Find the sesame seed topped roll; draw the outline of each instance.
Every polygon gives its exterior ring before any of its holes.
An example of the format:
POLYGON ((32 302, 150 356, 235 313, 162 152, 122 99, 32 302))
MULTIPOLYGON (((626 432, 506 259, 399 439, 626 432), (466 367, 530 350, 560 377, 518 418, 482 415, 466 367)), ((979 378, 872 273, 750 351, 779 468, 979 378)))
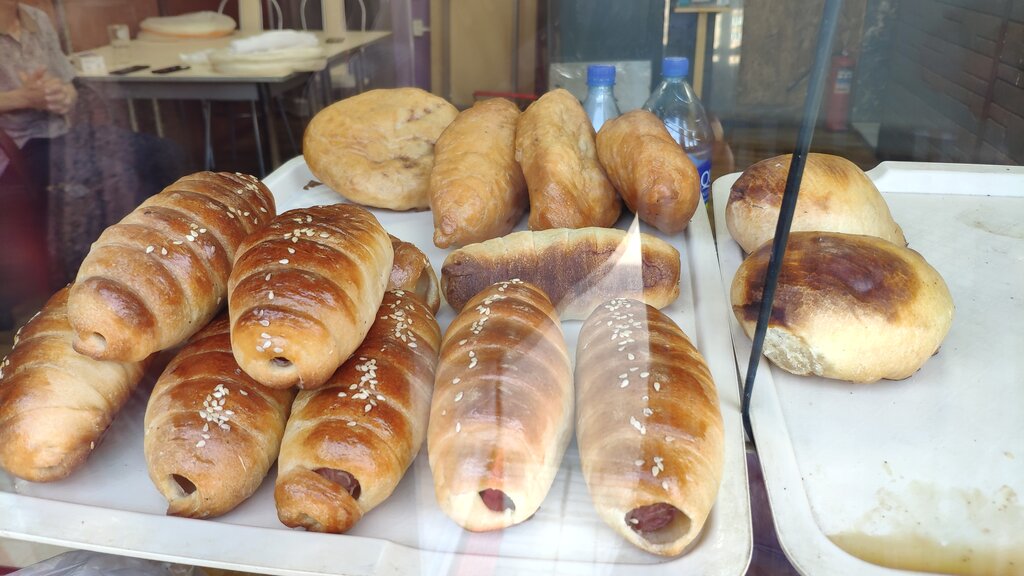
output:
POLYGON ((286 525, 321 532, 345 532, 367 513, 390 496, 419 451, 426 433, 430 402, 441 337, 439 327, 430 310, 410 292, 395 290, 386 293, 374 324, 360 346, 322 388, 299 392, 289 420, 279 459, 275 498, 279 518, 286 525))
POLYGON ((228 283, 232 348, 237 362, 246 373, 265 385, 277 388, 295 386, 306 389, 321 386, 362 342, 381 303, 393 264, 394 252, 389 236, 370 212, 352 204, 336 204, 288 211, 280 215, 261 231, 248 237, 242 244, 228 283))
POLYGON ((103 360, 140 361, 152 353, 178 345, 207 324, 221 308, 227 292, 227 281, 238 244, 249 234, 265 225, 276 214, 272 193, 255 177, 239 174, 200 172, 180 179, 146 201, 118 223, 105 229, 83 262, 69 296, 68 315, 75 332, 74 347, 79 353, 103 360))
POLYGON ((577 407, 576 432, 583 474, 597 512, 610 527, 637 547, 659 555, 678 555, 698 536, 717 496, 723 468, 723 425, 715 386, 704 359, 682 331, 664 314, 643 302, 619 298, 599 306, 581 328, 577 347, 575 380, 577 407))
POLYGON ((534 514, 547 494, 557 472, 572 432, 573 396, 570 363, 558 316, 548 297, 540 288, 517 279, 494 284, 472 298, 446 331, 435 382, 428 433, 428 451, 436 496, 442 510, 462 527, 475 531, 496 530, 520 523, 534 514))
POLYGON ((169 364, 156 383, 147 407, 144 424, 144 451, 150 478, 167 501, 169 515, 199 518, 213 517, 226 513, 251 496, 261 484, 277 455, 294 394, 293 390, 275 390, 260 385, 240 370, 231 353, 228 317, 223 314, 194 336, 169 364))

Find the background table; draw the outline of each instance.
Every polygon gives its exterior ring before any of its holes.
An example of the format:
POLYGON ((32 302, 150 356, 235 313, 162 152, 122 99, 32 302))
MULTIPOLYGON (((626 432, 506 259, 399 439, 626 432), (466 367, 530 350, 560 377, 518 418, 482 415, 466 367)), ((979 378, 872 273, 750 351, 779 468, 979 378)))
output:
MULTIPOLYGON (((256 106, 261 103, 266 120, 267 142, 273 167, 280 163, 271 109, 271 100, 275 96, 306 83, 315 76, 320 84, 320 107, 330 102, 330 67, 360 49, 389 36, 390 31, 348 31, 341 42, 326 42, 323 32, 314 32, 326 50, 327 67, 319 73, 295 72, 285 74, 233 75, 216 72, 208 65, 192 65, 189 69, 167 74, 153 74, 153 70, 182 64, 180 55, 210 49, 225 48, 234 40, 245 36, 239 34, 213 39, 157 40, 142 39, 132 40, 121 59, 115 58, 114 48, 110 45, 80 53, 75 56, 89 53, 104 56, 108 71, 102 74, 79 74, 78 79, 108 97, 129 99, 174 100, 200 100, 203 104, 205 153, 204 160, 206 169, 212 168, 214 162, 210 131, 210 101, 248 101, 251 107, 261 176, 267 174, 256 106), (109 71, 144 64, 148 69, 123 75, 112 75, 109 71)), ((357 75, 357 88, 361 91, 363 87, 362 74, 360 70, 357 75)), ((156 114, 158 133, 162 131, 159 114, 156 114)), ((134 121, 134 108, 130 112, 134 121)))

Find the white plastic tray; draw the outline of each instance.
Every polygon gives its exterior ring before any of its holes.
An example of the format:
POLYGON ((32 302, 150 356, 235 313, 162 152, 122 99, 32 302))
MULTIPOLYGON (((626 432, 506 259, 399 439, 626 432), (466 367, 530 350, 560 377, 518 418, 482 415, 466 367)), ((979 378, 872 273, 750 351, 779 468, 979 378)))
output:
MULTIPOLYGON (((952 328, 939 353, 909 380, 862 385, 790 374, 762 359, 753 391, 751 417, 776 527, 783 549, 802 575, 896 575, 922 571, 971 574, 1024 574, 1024 509, 1017 500, 1024 494, 1024 168, 885 162, 868 173, 884 195, 911 245, 942 274, 952 293, 956 308, 952 328)), ((726 294, 744 255, 726 227, 724 211, 736 173, 714 182, 715 214, 722 279, 726 294)), ((731 313, 730 321, 741 379, 745 376, 752 344, 731 313)))
MULTIPOLYGON (((685 234, 669 239, 681 251, 683 268, 681 298, 667 310, 704 353, 718 386, 725 427, 725 469, 719 497, 701 537, 686 555, 668 560, 642 552, 618 537, 596 515, 581 476, 577 450, 571 446, 547 499, 532 520, 498 533, 474 534, 460 529, 437 508, 425 452, 421 453, 391 498, 364 517, 348 535, 326 535, 290 530, 278 522, 273 501, 273 472, 254 496, 220 519, 206 521, 164 517, 165 503, 147 477, 142 448, 142 420, 151 381, 134 396, 85 467, 65 481, 44 485, 12 480, 0 472, 0 536, 199 565, 274 574, 403 574, 424 573, 493 574, 666 574, 741 575, 747 568, 752 548, 750 511, 736 376, 726 321, 727 308, 722 292, 707 212, 700 209, 685 234)), ((291 160, 264 180, 277 198, 279 212, 302 206, 338 202, 340 198, 324 186, 302 189, 313 179, 301 157, 291 160)), ((387 230, 425 250, 439 273, 446 252, 433 247, 431 213, 375 212, 387 230)), ((574 350, 580 322, 564 323, 570 350, 574 350)), ((443 328, 453 319, 453 311, 444 303, 438 317, 443 328)))

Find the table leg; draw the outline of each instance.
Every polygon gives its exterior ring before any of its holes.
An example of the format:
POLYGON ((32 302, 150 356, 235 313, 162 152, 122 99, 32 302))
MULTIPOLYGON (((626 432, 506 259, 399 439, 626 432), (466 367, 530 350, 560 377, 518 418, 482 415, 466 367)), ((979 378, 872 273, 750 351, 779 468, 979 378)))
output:
POLYGON ((153 108, 154 117, 156 133, 158 137, 163 138, 164 136, 164 132, 162 120, 160 111, 159 102, 157 99, 151 99, 152 108, 153 108))
POLYGON ((694 75, 693 88, 699 99, 703 97, 702 91, 703 85, 704 67, 706 55, 706 47, 708 16, 707 12, 699 12, 697 20, 695 56, 694 59, 694 75))
POLYGON ((134 106, 134 100, 129 98, 127 100, 129 119, 129 126, 132 131, 137 133, 139 130, 135 107, 134 106))
POLYGON ((280 151, 277 144, 276 133, 271 105, 271 101, 272 97, 269 88, 266 84, 261 84, 259 88, 259 93, 262 104, 266 126, 267 137, 270 153, 271 167, 275 168, 281 164, 280 151))
POLYGON ((208 100, 201 100, 202 112, 204 124, 204 165, 206 170, 212 170, 215 163, 212 142, 211 117, 211 102, 208 100))
POLYGON ((265 167, 263 148, 263 143, 260 134, 257 110, 256 101, 250 101, 252 121, 255 140, 255 144, 257 149, 257 155, 260 178, 265 177, 267 173, 265 167))

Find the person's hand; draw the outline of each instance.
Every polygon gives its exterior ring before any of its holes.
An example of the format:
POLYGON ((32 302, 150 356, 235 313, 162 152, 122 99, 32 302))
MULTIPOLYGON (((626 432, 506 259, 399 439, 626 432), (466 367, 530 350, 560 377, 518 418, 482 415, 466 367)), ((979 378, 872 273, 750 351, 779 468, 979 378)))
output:
POLYGON ((19 90, 27 108, 42 110, 47 110, 48 106, 47 101, 47 84, 45 79, 47 75, 45 69, 40 69, 33 72, 29 72, 19 71, 18 74, 22 84, 19 90))
POLYGON ((50 77, 44 84, 45 93, 46 109, 51 113, 58 115, 65 115, 70 111, 76 99, 77 93, 73 86, 69 83, 63 83, 58 79, 50 77))

